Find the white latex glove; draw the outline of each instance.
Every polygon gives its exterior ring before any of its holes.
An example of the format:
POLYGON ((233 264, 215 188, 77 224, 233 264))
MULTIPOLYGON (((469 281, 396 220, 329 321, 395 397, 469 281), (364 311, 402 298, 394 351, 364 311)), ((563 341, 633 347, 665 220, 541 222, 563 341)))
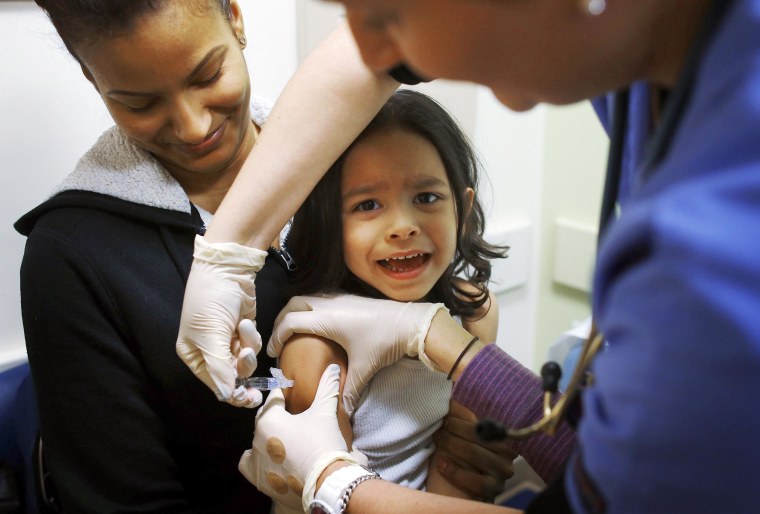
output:
POLYGON ((209 243, 201 236, 195 236, 194 259, 186 287, 176 350, 179 356, 198 378, 214 392, 218 399, 237 406, 256 407, 261 403, 262 397, 259 391, 242 387, 235 388, 234 382, 237 376, 247 377, 256 369, 256 355, 261 348, 261 339, 255 327, 256 301, 254 280, 258 271, 263 267, 267 252, 233 243, 209 243), (237 356, 233 355, 233 346, 237 347, 239 342, 241 348, 237 356))
POLYGON ((348 359, 348 372, 343 394, 344 407, 349 415, 353 414, 363 390, 375 374, 384 367, 396 362, 405 356, 417 357, 431 369, 441 372, 424 353, 425 339, 433 318, 439 310, 447 310, 442 304, 410 303, 373 299, 351 295, 326 295, 322 296, 299 296, 292 298, 277 318, 267 349, 268 354, 273 357, 279 356, 283 346, 294 333, 314 334, 334 341, 345 349, 348 359))
POLYGON ((292 415, 286 411, 282 389, 273 390, 257 414, 252 449, 245 451, 241 457, 238 468, 243 475, 261 491, 278 503, 293 509, 301 509, 306 512, 314 497, 317 480, 327 466, 338 460, 345 460, 351 463, 358 462, 348 453, 346 443, 340 431, 337 416, 337 397, 339 392, 340 370, 337 364, 331 364, 326 369, 321 378, 313 403, 310 408, 300 414, 292 415))

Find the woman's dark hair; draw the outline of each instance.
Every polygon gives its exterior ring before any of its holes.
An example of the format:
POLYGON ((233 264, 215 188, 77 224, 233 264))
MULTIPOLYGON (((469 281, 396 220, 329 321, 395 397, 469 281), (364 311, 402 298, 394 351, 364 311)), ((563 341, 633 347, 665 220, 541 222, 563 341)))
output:
MULTIPOLYGON (((129 32, 139 18, 148 13, 158 11, 173 0, 35 0, 36 4, 45 11, 70 53, 79 60, 75 47, 91 43, 102 37, 112 37, 129 32)), ((227 19, 231 19, 230 0, 180 0, 187 5, 192 4, 198 7, 203 7, 212 1, 217 4, 227 19)))
POLYGON ((286 243, 286 249, 296 264, 292 282, 294 294, 343 291, 370 297, 383 297, 381 293, 356 277, 348 270, 343 257, 341 178, 343 165, 347 156, 358 142, 377 132, 398 129, 410 131, 426 139, 435 147, 443 162, 455 201, 457 216, 457 249, 454 259, 427 297, 426 301, 443 302, 452 313, 470 317, 488 300, 488 283, 491 273, 490 259, 506 257, 506 248, 492 245, 483 240, 484 214, 476 196, 468 212, 467 187, 477 191, 478 179, 478 162, 467 138, 444 108, 428 96, 411 90, 399 90, 388 101, 373 120, 329 170, 305 201, 294 217, 286 243), (458 286, 455 277, 462 277, 475 286, 476 291, 458 286))

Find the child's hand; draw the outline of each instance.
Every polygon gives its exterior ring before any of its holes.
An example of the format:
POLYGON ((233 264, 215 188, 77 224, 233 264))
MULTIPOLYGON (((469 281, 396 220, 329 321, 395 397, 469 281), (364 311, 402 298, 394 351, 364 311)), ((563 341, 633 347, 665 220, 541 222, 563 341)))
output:
POLYGON ((346 443, 339 429, 337 415, 337 401, 340 377, 339 367, 333 363, 323 372, 312 407, 294 416, 286 411, 282 389, 273 390, 257 415, 252 448, 243 453, 238 466, 241 473, 260 490, 278 502, 291 508, 307 510, 314 496, 317 480, 326 467, 337 460, 343 460, 353 463, 357 462, 347 451, 346 443))
POLYGON ((348 295, 332 295, 328 296, 301 296, 292 298, 277 318, 267 349, 269 356, 279 356, 284 345, 294 333, 313 334, 332 340, 344 348, 348 357, 348 374, 344 388, 344 405, 349 416, 353 413, 363 390, 375 374, 384 367, 394 363, 406 356, 418 357, 431 369, 441 371, 424 354, 424 341, 433 318, 439 310, 445 310, 444 304, 407 303, 348 295))

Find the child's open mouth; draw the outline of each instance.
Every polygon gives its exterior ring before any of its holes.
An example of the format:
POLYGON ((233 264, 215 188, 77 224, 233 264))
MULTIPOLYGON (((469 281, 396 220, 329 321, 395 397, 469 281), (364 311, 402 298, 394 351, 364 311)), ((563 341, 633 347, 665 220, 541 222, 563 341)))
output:
POLYGON ((378 261, 380 265, 396 273, 406 273, 414 270, 426 263, 430 256, 430 254, 422 253, 401 257, 385 259, 378 261))

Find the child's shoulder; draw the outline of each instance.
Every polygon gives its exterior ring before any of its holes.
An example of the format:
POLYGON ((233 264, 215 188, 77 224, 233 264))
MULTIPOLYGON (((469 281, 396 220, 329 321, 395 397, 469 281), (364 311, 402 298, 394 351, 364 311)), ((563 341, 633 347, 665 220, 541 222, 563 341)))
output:
MULTIPOLYGON (((474 335, 478 336, 481 340, 489 343, 495 341, 498 328, 498 306, 495 295, 489 290, 487 299, 481 306, 477 308, 472 316, 462 319, 462 326, 474 335)), ((457 288, 467 293, 479 294, 481 292, 473 283, 461 278, 454 278, 453 281, 457 288)), ((459 296, 463 300, 467 301, 467 297, 459 296)))
MULTIPOLYGON (((455 287, 455 293, 459 299, 466 302, 470 300, 467 296, 460 294, 459 291, 475 295, 479 298, 482 293, 482 290, 472 283, 462 278, 456 277, 451 280, 455 287)), ((479 319, 487 315, 490 310, 491 305, 495 303, 495 295, 489 290, 487 300, 477 309, 471 319, 479 319)))

